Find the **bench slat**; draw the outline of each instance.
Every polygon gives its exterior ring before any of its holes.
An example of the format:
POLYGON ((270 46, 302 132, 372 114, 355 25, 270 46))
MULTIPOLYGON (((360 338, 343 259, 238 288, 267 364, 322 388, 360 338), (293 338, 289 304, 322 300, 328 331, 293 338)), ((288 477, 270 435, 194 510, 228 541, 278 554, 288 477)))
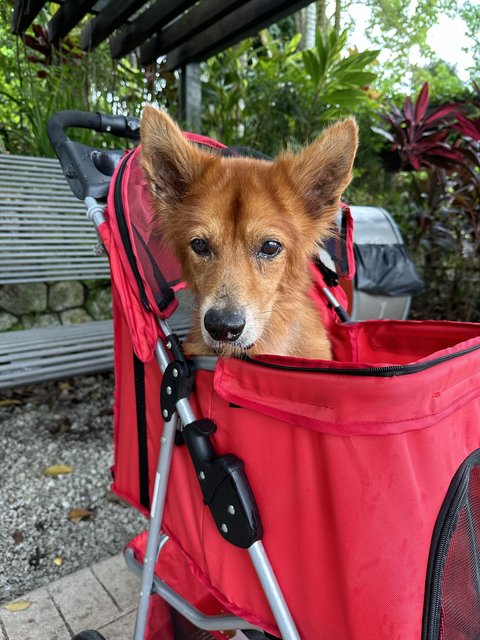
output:
POLYGON ((44 365, 36 371, 24 371, 12 376, 2 378, 0 373, 0 389, 3 389, 50 380, 60 379, 83 374, 107 371, 113 369, 113 353, 101 358, 95 354, 91 357, 85 357, 82 361, 67 363, 63 365, 56 364, 55 366, 44 365))
MULTIPOLYGON (((93 253, 98 239, 92 224, 86 217, 84 204, 76 199, 70 190, 57 159, 0 155, 0 286, 5 284, 109 279, 110 272, 108 260, 93 253)), ((113 367, 113 322, 109 320, 43 328, 36 328, 0 334, 0 389, 81 374, 108 370, 113 367)))
POLYGON ((113 328, 112 320, 101 320, 90 322, 66 325, 62 325, 62 335, 60 335, 58 326, 47 327, 28 329, 21 331, 16 331, 0 334, 0 353, 6 349, 11 348, 18 348, 23 345, 48 344, 60 344, 64 341, 70 339, 79 339, 83 336, 98 335, 107 335, 112 333, 113 328))

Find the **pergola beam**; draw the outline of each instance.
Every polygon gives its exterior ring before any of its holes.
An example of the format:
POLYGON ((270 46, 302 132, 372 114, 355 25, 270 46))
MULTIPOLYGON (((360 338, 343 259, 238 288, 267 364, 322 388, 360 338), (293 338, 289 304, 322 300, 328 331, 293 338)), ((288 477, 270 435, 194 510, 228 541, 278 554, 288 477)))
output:
POLYGON ((111 55, 115 59, 121 58, 129 53, 157 31, 195 4, 198 0, 158 0, 143 12, 133 21, 120 30, 119 33, 112 37, 110 44, 111 55))
POLYGON ((110 0, 105 8, 94 18, 88 22, 81 34, 81 45, 83 50, 92 50, 108 37, 112 32, 126 22, 131 15, 144 5, 146 0, 110 0))
MULTIPOLYGON (((299 10, 309 4, 311 0, 251 0, 234 12, 228 15, 175 49, 168 55, 165 67, 165 71, 171 71, 191 62, 199 62, 233 45, 286 16, 299 10)), ((140 58, 144 64, 141 47, 140 58)), ((162 51, 158 51, 157 56, 162 55, 162 51)))
POLYGON ((23 34, 26 30, 33 22, 37 15, 46 4, 46 0, 17 0, 14 6, 14 10, 12 20, 12 33, 19 35, 23 34))
POLYGON ((97 0, 65 0, 65 1, 49 22, 47 26, 49 43, 57 43, 71 31, 75 26, 93 7, 97 2, 97 0))
POLYGON ((247 3, 247 0, 205 0, 191 9, 188 13, 177 20, 170 26, 163 30, 158 32, 142 46, 140 55, 142 64, 147 64, 154 61, 158 56, 159 51, 164 55, 179 45, 208 28, 217 21, 247 3))

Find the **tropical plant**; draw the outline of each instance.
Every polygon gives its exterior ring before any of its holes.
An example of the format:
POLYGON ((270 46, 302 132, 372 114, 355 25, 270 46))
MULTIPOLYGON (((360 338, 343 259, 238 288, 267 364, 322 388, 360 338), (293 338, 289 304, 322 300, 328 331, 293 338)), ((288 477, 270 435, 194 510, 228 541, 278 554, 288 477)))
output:
POLYGON ((449 143, 448 138, 452 131, 451 127, 460 114, 460 105, 456 103, 447 104, 429 110, 429 85, 425 82, 414 104, 409 96, 406 99, 402 110, 393 105, 390 112, 380 115, 388 126, 388 130, 378 127, 373 127, 374 131, 386 138, 391 144, 389 151, 400 159, 400 169, 405 170, 412 169, 417 170, 433 166, 451 166, 462 161, 462 153, 449 143))
POLYGON ((424 85, 415 103, 410 99, 406 100, 403 110, 395 109, 383 117, 390 125, 390 130, 376 129, 391 145, 390 152, 397 155, 399 168, 409 171, 399 172, 397 185, 406 185, 410 197, 406 201, 408 214, 401 217, 406 238, 426 283, 426 290, 419 305, 423 317, 475 320, 480 321, 480 306, 477 293, 480 282, 480 119, 476 110, 476 95, 467 104, 451 103, 429 108, 428 85, 424 85))
POLYGON ((299 51, 300 35, 284 40, 272 36, 268 30, 263 30, 256 39, 251 39, 211 59, 202 65, 202 79, 204 83, 204 107, 202 125, 205 131, 227 143, 247 144, 273 155, 288 141, 294 144, 303 144, 317 134, 331 120, 351 113, 370 100, 369 86, 377 75, 371 68, 378 51, 349 51, 345 56, 346 33, 338 34, 332 29, 325 37, 317 30, 315 48, 299 51))
MULTIPOLYGON (((0 80, 0 135, 3 140, 3 147, 10 152, 31 155, 52 155, 52 150, 46 134, 46 125, 49 118, 54 112, 65 109, 77 109, 138 115, 146 101, 156 101, 168 106, 176 99, 176 80, 170 76, 168 90, 165 78, 153 67, 143 70, 131 58, 112 63, 108 43, 104 43, 93 52, 87 54, 81 50, 79 40, 80 28, 76 29, 56 47, 49 44, 45 26, 52 14, 49 7, 42 9, 35 23, 20 40, 10 33, 11 7, 6 3, 0 3, 0 57, 2 61, 2 76, 0 80)), ((92 132, 73 133, 82 142, 92 141, 92 132)), ((112 137, 96 140, 97 144, 114 144, 112 137)))
POLYGON ((344 109, 353 112, 362 103, 368 100, 369 96, 368 90, 370 85, 376 78, 376 73, 369 69, 371 65, 376 59, 379 51, 350 51, 347 57, 342 56, 346 46, 348 33, 346 30, 339 34, 334 30, 330 30, 325 37, 319 29, 316 35, 316 43, 314 48, 302 52, 303 65, 311 84, 313 91, 309 101, 309 107, 306 115, 307 133, 307 138, 319 122, 338 117, 344 109))

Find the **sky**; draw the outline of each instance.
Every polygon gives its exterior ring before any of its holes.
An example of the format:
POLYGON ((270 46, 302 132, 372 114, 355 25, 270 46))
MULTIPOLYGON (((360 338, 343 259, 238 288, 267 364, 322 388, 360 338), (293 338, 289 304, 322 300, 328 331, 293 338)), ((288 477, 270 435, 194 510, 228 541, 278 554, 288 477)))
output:
MULTIPOLYGON (((464 81, 468 80, 469 76, 467 69, 472 63, 471 57, 464 49, 473 41, 466 37, 466 25, 460 17, 452 19, 442 15, 438 19, 438 23, 430 29, 427 39, 429 45, 439 58, 456 67, 459 77, 464 81)), ((369 9, 362 4, 353 4, 350 13, 354 21, 355 27, 348 41, 360 49, 368 49, 371 43, 365 33, 365 28, 369 15, 369 9)), ((411 53, 411 62, 420 65, 427 62, 419 48, 413 47, 411 53)), ((379 62, 384 61, 388 55, 388 51, 383 51, 379 56, 379 62)), ((411 1, 410 12, 415 12, 416 0, 411 1)))

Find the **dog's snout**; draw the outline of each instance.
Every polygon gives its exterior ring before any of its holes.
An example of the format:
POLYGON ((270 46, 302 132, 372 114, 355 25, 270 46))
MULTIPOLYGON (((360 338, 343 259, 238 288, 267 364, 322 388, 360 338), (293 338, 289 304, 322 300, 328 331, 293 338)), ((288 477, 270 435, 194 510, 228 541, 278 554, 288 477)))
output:
POLYGON ((245 327, 246 322, 245 313, 241 310, 236 309, 234 310, 212 307, 206 313, 204 317, 204 324, 207 331, 214 340, 226 342, 232 342, 239 338, 245 327))

